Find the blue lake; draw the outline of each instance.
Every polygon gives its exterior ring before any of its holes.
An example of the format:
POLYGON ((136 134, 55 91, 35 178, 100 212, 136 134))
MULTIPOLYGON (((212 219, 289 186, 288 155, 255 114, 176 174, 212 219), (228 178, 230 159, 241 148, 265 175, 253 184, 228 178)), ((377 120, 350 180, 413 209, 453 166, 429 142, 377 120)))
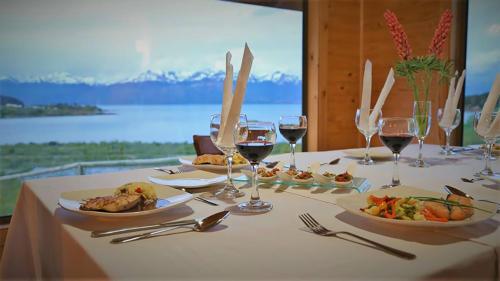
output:
MULTIPOLYGON (((23 118, 0 119, 0 144, 31 143, 44 143, 52 141, 63 143, 75 142, 128 141, 153 142, 192 142, 192 134, 209 134, 210 115, 221 111, 221 106, 217 104, 210 104, 206 105, 128 105, 98 106, 111 114, 105 115, 23 118)), ((277 127, 280 115, 300 115, 302 111, 302 104, 247 104, 243 106, 242 113, 246 113, 249 119, 257 120, 274 121, 277 127)), ((280 135, 277 141, 285 141, 280 135)))

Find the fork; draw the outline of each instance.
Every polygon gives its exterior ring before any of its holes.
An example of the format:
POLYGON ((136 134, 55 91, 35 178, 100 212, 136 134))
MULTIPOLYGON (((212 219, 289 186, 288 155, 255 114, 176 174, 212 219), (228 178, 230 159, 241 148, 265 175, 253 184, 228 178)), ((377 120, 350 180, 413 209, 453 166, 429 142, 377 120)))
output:
POLYGON ((170 174, 175 174, 179 172, 176 172, 170 169, 165 169, 157 167, 153 168, 154 170, 164 172, 170 174))
POLYGON ((318 222, 309 214, 305 213, 298 216, 306 226, 316 234, 323 236, 330 236, 339 237, 339 234, 349 235, 365 242, 369 243, 374 246, 381 250, 399 257, 410 260, 415 259, 416 255, 384 245, 379 243, 360 236, 356 234, 350 232, 344 231, 333 231, 328 229, 323 226, 318 222))

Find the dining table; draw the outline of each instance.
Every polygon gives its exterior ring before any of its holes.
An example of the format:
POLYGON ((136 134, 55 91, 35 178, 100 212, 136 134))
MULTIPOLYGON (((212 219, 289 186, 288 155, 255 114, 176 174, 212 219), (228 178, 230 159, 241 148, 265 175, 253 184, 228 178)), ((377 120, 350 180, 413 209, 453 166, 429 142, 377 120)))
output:
MULTIPOLYGON (((450 279, 499 280, 500 255, 500 214, 496 213, 487 219, 473 224, 454 227, 428 227, 393 224, 370 219, 347 211, 337 204, 337 199, 355 195, 357 191, 313 187, 305 185, 260 185, 260 197, 274 206, 270 212, 259 214, 239 212, 236 204, 250 199, 251 187, 247 182, 237 181, 237 186, 247 194, 243 197, 223 201, 211 198, 219 206, 213 206, 197 200, 192 200, 161 212, 139 217, 95 217, 68 211, 57 204, 62 192, 119 186, 128 182, 147 181, 150 176, 160 176, 165 174, 150 167, 109 173, 36 179, 24 182, 12 217, 0 266, 0 279, 62 279, 83 278, 87 279, 180 280, 363 280, 387 279, 406 280, 450 279), (157 237, 120 244, 110 244, 111 237, 92 238, 91 231, 150 224, 168 221, 204 217, 223 210, 230 210, 230 215, 218 225, 205 232, 195 232, 182 229, 157 237), (297 216, 308 213, 327 228, 338 231, 348 231, 388 246, 414 254, 417 258, 407 259, 397 257, 350 236, 325 237, 312 233, 297 216)), ((466 184, 461 177, 473 178, 475 173, 483 168, 484 162, 480 154, 464 153, 448 156, 440 154, 441 146, 429 144, 424 145, 424 158, 431 166, 427 168, 416 168, 409 165, 417 156, 419 146, 412 144, 401 153, 399 172, 402 185, 437 192, 446 196, 445 185, 454 186, 476 198, 500 202, 500 184, 485 179, 466 184)), ((338 174, 359 160, 343 150, 296 153, 296 161, 298 169, 306 169, 313 162, 327 163, 336 158, 341 158, 337 165, 325 165, 321 168, 338 174)), ((390 157, 386 159, 376 159, 376 164, 367 166, 356 164, 355 177, 365 178, 370 186, 361 192, 377 191, 392 180, 393 162, 390 157)), ((289 162, 289 154, 270 155, 266 160, 289 162)), ((200 194, 210 194, 222 186, 218 185, 195 189, 200 194)), ((493 170, 500 171, 498 156, 492 163, 493 170)), ((177 171, 178 166, 163 167, 177 171)))

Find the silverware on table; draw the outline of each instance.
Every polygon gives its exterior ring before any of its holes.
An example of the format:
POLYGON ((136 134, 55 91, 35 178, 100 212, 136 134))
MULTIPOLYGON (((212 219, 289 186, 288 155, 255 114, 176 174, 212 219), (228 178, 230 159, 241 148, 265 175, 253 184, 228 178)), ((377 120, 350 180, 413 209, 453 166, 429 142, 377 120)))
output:
POLYGON ((482 178, 478 178, 470 179, 462 177, 461 180, 464 182, 470 183, 474 183, 474 182, 483 180, 482 178))
POLYGON ((405 259, 411 260, 416 258, 416 255, 384 245, 369 239, 363 237, 353 233, 345 231, 333 231, 326 228, 319 223, 309 214, 305 213, 298 216, 306 226, 316 234, 323 236, 330 236, 339 237, 339 234, 349 235, 365 242, 369 243, 377 248, 386 252, 405 259))
POLYGON ((327 163, 322 163, 319 165, 328 165, 326 164, 331 165, 335 165, 339 163, 341 159, 339 158, 337 158, 327 163))
MULTIPOLYGON (((189 227, 191 231, 201 232, 205 231, 220 223, 229 215, 229 211, 224 211, 217 213, 205 218, 198 221, 191 227, 189 227)), ((174 227, 168 228, 146 233, 142 234, 123 237, 112 239, 110 242, 114 244, 124 243, 138 240, 152 238, 158 236, 166 232, 179 228, 187 226, 176 226, 174 227)))
POLYGON ((265 167, 271 169, 275 167, 279 162, 280 161, 275 161, 271 162, 263 162, 265 165, 265 167))
POLYGON ((103 231, 92 231, 91 233, 91 237, 98 238, 98 237, 102 237, 119 234, 134 232, 138 231, 149 230, 167 227, 180 226, 186 225, 195 224, 197 221, 193 219, 189 220, 184 220, 169 222, 165 222, 157 224, 143 226, 135 227, 119 228, 111 229, 103 231))
POLYGON ((164 172, 170 174, 175 174, 179 172, 176 172, 170 169, 165 169, 157 167, 153 168, 154 170, 164 172))
MULTIPOLYGON (((445 185, 445 189, 448 193, 457 195, 469 198, 473 200, 479 201, 486 202, 498 205, 500 206, 500 203, 498 202, 488 200, 484 199, 475 199, 470 195, 466 193, 459 189, 449 185, 445 185)), ((497 210, 497 214, 499 210, 497 210)))
POLYGON ((193 198, 195 199, 193 200, 196 200, 210 205, 214 206, 218 206, 220 205, 214 202, 199 196, 197 196, 193 198))

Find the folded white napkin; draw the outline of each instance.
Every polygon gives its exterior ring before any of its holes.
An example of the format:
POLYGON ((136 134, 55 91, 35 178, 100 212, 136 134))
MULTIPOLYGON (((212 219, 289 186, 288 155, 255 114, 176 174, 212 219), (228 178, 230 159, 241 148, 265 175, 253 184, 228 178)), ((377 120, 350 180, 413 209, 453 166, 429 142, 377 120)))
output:
MULTIPOLYGON (((224 131, 224 127, 227 121, 228 116, 233 96, 232 92, 233 82, 233 67, 230 62, 232 57, 230 52, 226 52, 226 73, 224 81, 223 94, 222 106, 220 126, 219 130, 220 132, 224 131)), ((222 138, 222 134, 219 134, 217 140, 218 144, 222 138)))
POLYGON ((364 72, 362 93, 360 110, 361 109, 360 123, 360 127, 365 130, 371 130, 376 127, 375 121, 378 117, 378 113, 381 109, 395 81, 394 76, 394 72, 392 68, 390 70, 387 77, 384 85, 380 93, 376 103, 371 114, 369 112, 371 104, 372 80, 372 64, 370 60, 366 60, 365 65, 364 72))
POLYGON ((364 71, 363 84, 361 102, 360 123, 360 127, 364 130, 368 130, 369 115, 369 111, 371 107, 371 97, 372 75, 372 64, 370 60, 366 60, 365 65, 364 71))
MULTIPOLYGON (((221 134, 219 145, 219 147, 234 147, 233 132, 234 128, 239 120, 241 109, 245 94, 248 80, 253 60, 253 56, 247 44, 245 44, 245 47, 241 65, 236 84, 235 92, 231 99, 229 108, 226 119, 222 125, 219 134, 221 134)), ((225 82, 224 93, 225 96, 230 94, 226 94, 229 88, 226 89, 226 84, 225 82)), ((222 102, 228 103, 228 100, 222 102)), ((226 60, 226 66, 228 63, 226 60)), ((231 75, 231 81, 232 79, 232 73, 231 75)), ((232 69, 232 65, 230 68, 232 69)), ((227 72, 226 77, 227 79, 227 72)), ((223 109, 224 111, 224 104, 223 109)), ((230 55, 229 58, 230 61, 230 55)))
POLYGON ((443 115, 439 123, 440 126, 444 128, 448 128, 452 126, 456 111, 461 95, 461 93, 463 86, 466 70, 464 70, 461 75, 455 88, 455 82, 457 73, 455 73, 455 77, 453 77, 450 81, 448 96, 445 105, 443 115))
POLYGON ((500 73, 498 73, 485 103, 482 110, 480 119, 477 126, 476 130, 479 135, 485 137, 489 136, 493 137, 499 134, 500 126, 500 119, 498 115, 496 117, 494 121, 490 124, 487 120, 487 116, 491 114, 495 109, 498 99, 500 95, 500 73))
POLYGON ((389 94, 391 89, 395 82, 394 73, 393 69, 391 68, 389 72, 384 85, 380 93, 372 112, 369 117, 369 126, 372 128, 377 126, 377 124, 375 124, 375 120, 377 120, 379 112, 380 112, 385 102, 385 101, 389 94))

